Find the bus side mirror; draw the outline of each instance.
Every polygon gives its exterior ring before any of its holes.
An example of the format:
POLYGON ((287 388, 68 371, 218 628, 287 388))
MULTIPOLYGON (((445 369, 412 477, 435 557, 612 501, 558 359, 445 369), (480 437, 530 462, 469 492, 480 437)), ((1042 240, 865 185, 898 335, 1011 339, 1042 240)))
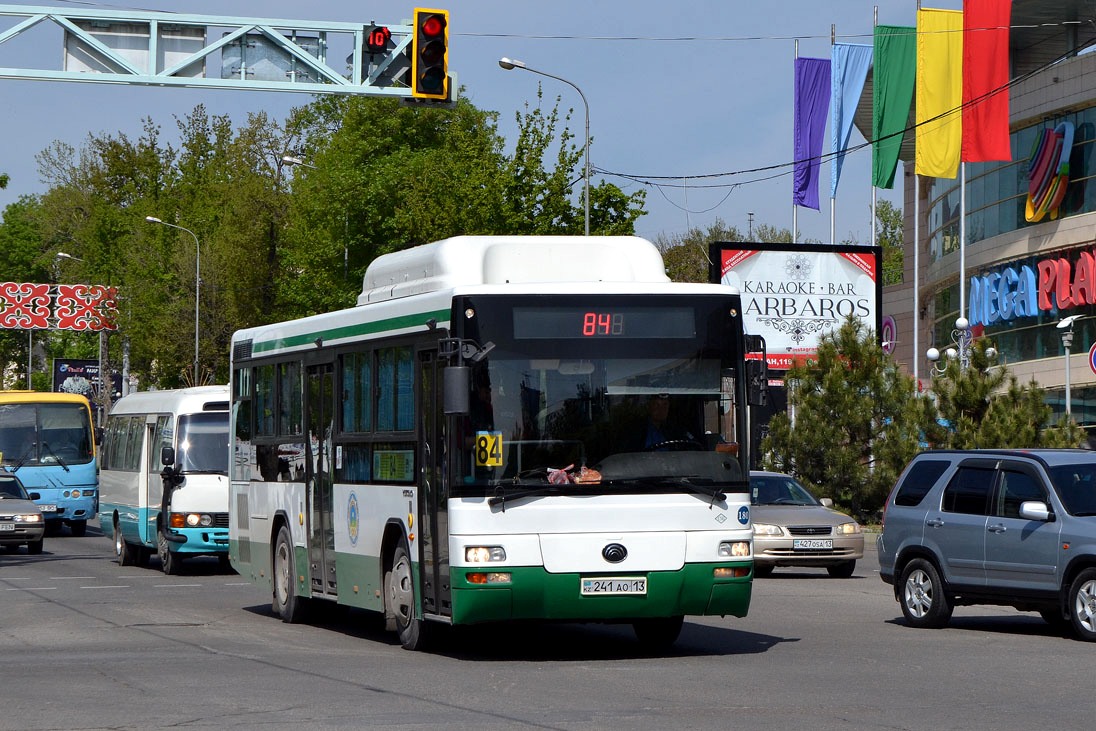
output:
POLYGON ((161 463, 168 468, 175 464, 175 451, 173 447, 167 446, 163 446, 161 452, 161 463))
POLYGON ((446 415, 467 415, 470 411, 471 368, 467 366, 449 366, 443 370, 443 410, 446 415))
POLYGON ((748 360, 746 364, 746 377, 747 403, 752 406, 766 406, 768 402, 768 381, 767 364, 765 360, 748 360))

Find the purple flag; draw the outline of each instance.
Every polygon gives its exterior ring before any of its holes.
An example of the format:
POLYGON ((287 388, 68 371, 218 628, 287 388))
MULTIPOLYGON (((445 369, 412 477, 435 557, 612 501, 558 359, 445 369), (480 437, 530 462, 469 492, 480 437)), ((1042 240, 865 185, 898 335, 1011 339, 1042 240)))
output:
POLYGON ((793 204, 818 210, 820 162, 831 95, 831 60, 826 58, 795 58, 794 161, 793 204))

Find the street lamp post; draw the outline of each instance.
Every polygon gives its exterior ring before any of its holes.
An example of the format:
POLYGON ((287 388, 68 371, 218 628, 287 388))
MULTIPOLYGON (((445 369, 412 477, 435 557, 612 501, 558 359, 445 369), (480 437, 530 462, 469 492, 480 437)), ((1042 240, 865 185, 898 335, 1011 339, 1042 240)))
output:
MULTIPOLYGON (((953 343, 943 352, 947 359, 944 363, 940 363, 941 353, 937 347, 931 347, 926 352, 926 358, 930 361, 932 370, 937 375, 943 375, 947 369, 947 361, 952 361, 958 359, 961 370, 966 370, 970 364, 970 354, 973 338, 968 320, 961 316, 956 319, 952 333, 953 343)), ((995 348, 990 347, 985 350, 986 356, 991 359, 996 357, 997 353, 995 348)))
POLYGON ((153 216, 146 216, 146 221, 185 231, 194 238, 196 249, 196 264, 195 269, 196 273, 195 292, 194 337, 193 385, 199 385, 199 341, 200 273, 200 244, 197 235, 188 228, 167 222, 153 216))
POLYGON ((1065 364, 1065 411, 1067 416, 1071 416, 1071 401, 1070 352, 1073 340, 1073 326, 1075 322, 1083 317, 1083 315, 1072 315, 1062 319, 1057 323, 1056 328, 1062 331, 1061 336, 1064 348, 1065 364))
POLYGON ((557 80, 569 85, 578 92, 583 102, 585 110, 585 138, 584 155, 585 159, 584 172, 585 214, 585 235, 590 236, 590 167, 589 158, 590 136, 590 123, 589 106, 586 98, 581 89, 574 83, 564 78, 529 67, 521 61, 504 57, 499 60, 499 65, 503 70, 521 69, 557 80))

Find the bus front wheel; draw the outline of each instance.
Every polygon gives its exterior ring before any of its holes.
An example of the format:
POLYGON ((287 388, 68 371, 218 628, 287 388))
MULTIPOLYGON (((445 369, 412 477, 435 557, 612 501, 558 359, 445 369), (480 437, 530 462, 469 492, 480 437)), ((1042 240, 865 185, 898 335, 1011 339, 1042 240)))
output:
POLYGON ((115 554, 120 566, 132 566, 138 564, 137 555, 138 549, 129 544, 125 541, 118 521, 116 519, 113 524, 113 534, 115 554))
POLYGON ((285 623, 296 623, 303 620, 307 600, 295 594, 295 553, 289 529, 283 525, 278 532, 273 559, 273 586, 272 609, 285 623))
POLYGON ((384 579, 386 606, 386 614, 395 619, 395 627, 404 649, 413 650, 424 649, 427 634, 424 621, 417 617, 416 596, 411 561, 405 546, 401 545, 396 548, 393 557, 391 567, 386 573, 384 579))
POLYGON ((157 552, 161 561, 163 572, 168 575, 178 575, 181 571, 182 558, 176 553, 170 550, 169 544, 162 531, 158 531, 157 536, 157 552))

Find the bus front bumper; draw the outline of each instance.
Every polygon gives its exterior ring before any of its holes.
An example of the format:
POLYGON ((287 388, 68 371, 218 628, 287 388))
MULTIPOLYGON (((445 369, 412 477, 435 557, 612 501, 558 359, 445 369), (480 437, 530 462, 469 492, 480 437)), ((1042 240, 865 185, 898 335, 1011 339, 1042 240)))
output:
POLYGON ((549 573, 542 567, 492 567, 490 574, 509 574, 510 583, 481 583, 469 579, 469 575, 485 574, 485 568, 455 567, 451 568, 452 606, 452 622, 456 624, 525 619, 540 619, 562 621, 622 621, 683 615, 727 615, 742 617, 747 615, 752 593, 752 563, 747 561, 686 564, 681 570, 639 573, 625 572, 610 574, 549 573), (583 595, 581 591, 582 579, 625 576, 630 577, 646 577, 646 593, 640 594, 583 595), (716 577, 716 569, 737 569, 738 577, 716 577))

